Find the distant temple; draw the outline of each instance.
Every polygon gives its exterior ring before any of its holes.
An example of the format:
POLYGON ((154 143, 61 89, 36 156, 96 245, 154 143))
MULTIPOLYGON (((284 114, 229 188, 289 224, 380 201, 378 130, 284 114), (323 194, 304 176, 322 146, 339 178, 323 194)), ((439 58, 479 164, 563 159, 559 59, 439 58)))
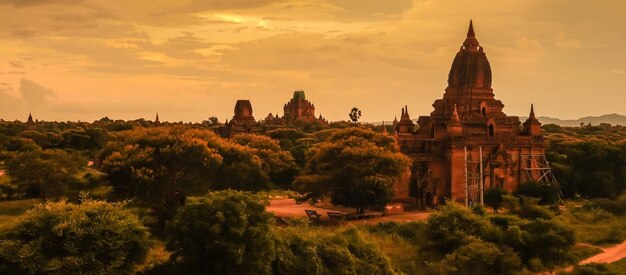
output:
POLYGON ((26 123, 27 126, 31 127, 35 126, 36 122, 34 121, 31 113, 30 112, 26 123))
POLYGON ((227 137, 231 137, 239 133, 262 133, 263 131, 259 123, 255 120, 253 115, 252 106, 249 100, 237 100, 234 110, 234 115, 230 122, 228 121, 225 122, 224 128, 222 128, 222 135, 227 137))
POLYGON ((532 105, 529 119, 522 126, 517 116, 508 116, 502 111, 504 106, 500 100, 496 100, 492 88, 492 75, 490 65, 485 54, 476 37, 471 20, 467 36, 454 59, 448 78, 448 85, 442 99, 435 100, 432 113, 428 116, 419 116, 416 126, 411 119, 407 107, 402 108, 400 120, 395 119, 393 123, 396 130, 396 138, 402 152, 410 156, 413 160, 410 176, 406 176, 396 187, 396 194, 407 194, 417 199, 417 205, 422 208, 429 207, 446 199, 450 199, 471 205, 473 203, 483 203, 483 190, 493 187, 500 187, 512 191, 522 182, 533 180, 549 181, 551 174, 544 157, 545 145, 541 130, 541 123, 536 119, 532 105))
POLYGON ((270 114, 263 120, 269 125, 283 125, 287 123, 298 122, 329 124, 320 114, 319 118, 315 116, 315 106, 311 102, 307 100, 304 91, 295 91, 292 98, 284 105, 283 110, 284 112, 283 117, 279 117, 278 114, 274 115, 270 114))

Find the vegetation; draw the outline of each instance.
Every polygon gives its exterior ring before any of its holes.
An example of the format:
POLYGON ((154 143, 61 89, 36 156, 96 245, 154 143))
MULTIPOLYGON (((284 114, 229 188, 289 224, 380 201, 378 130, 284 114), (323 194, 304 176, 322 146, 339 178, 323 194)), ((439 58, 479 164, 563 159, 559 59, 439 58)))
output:
POLYGON ((15 187, 15 190, 5 189, 5 193, 10 198, 33 197, 38 197, 44 201, 51 196, 56 197, 62 196, 66 193, 68 188, 76 179, 74 176, 78 171, 81 166, 81 159, 70 154, 65 151, 57 149, 49 149, 47 150, 38 150, 22 152, 18 154, 12 159, 6 162, 7 171, 15 187))
POLYGON ((362 213, 366 208, 375 207, 382 207, 390 201, 393 195, 392 185, 408 168, 409 159, 401 153, 392 138, 369 130, 356 128, 347 128, 333 133, 327 141, 318 144, 310 150, 307 164, 301 176, 297 177, 295 184, 298 190, 305 194, 299 201, 310 201, 314 203, 329 196, 334 204, 357 208, 357 213, 362 213))
MULTIPOLYGON (((324 127, 304 124, 269 130, 265 136, 243 134, 227 140, 213 133, 221 124, 214 118, 200 124, 162 123, 158 127, 146 120, 118 121, 104 118, 94 122, 41 122, 33 124, 0 121, 0 200, 0 221, 0 273, 123 273, 165 274, 188 273, 287 274, 511 274, 528 271, 546 271, 573 264, 598 252, 598 247, 573 243, 580 242, 596 245, 609 245, 621 242, 626 238, 626 144, 624 127, 566 127, 544 126, 549 144, 547 154, 566 200, 561 202, 551 186, 536 182, 524 183, 512 196, 500 189, 485 190, 485 203, 495 211, 491 214, 481 207, 467 209, 451 203, 433 212, 426 222, 386 223, 376 225, 335 227, 313 225, 304 220, 292 219, 276 224, 265 210, 264 197, 275 196, 299 197, 303 202, 329 199, 332 203, 355 208, 360 212, 386 204, 393 195, 391 185, 408 168, 409 160, 400 153, 393 138, 376 132, 380 127, 360 123, 336 122, 324 127), (85 199, 72 203, 81 191, 112 203, 85 199), (155 213, 160 227, 150 236, 144 226, 153 226, 155 213), (49 201, 40 205, 41 198, 49 201)), ((626 261, 611 264, 574 266, 574 274, 624 274, 626 261)))
POLYGON ((167 248, 173 252, 171 258, 175 273, 224 274, 270 274, 272 268, 271 264, 275 253, 273 238, 271 231, 271 214, 267 213, 263 204, 259 202, 259 198, 251 194, 234 191, 211 192, 200 200, 181 208, 172 221, 168 234, 167 248))
POLYGON ((147 231, 141 224, 137 218, 123 209, 121 204, 112 204, 100 201, 83 200, 79 205, 63 202, 51 202, 37 205, 23 214, 15 224, 1 232, 0 251, 0 272, 5 274, 74 273, 85 273, 106 274, 117 273, 122 274, 131 273, 136 265, 144 260, 150 243, 147 231))
POLYGON ((504 201, 504 195, 507 195, 507 191, 501 188, 496 187, 494 188, 490 188, 484 191, 484 202, 485 204, 493 209, 494 213, 497 213, 500 208, 501 208, 504 201))

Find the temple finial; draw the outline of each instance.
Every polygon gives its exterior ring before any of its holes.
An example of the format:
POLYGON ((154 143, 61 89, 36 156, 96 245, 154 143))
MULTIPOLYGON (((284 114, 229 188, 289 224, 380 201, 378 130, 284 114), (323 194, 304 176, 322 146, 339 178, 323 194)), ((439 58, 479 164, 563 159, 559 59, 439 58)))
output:
POLYGON ((531 108, 529 117, 531 118, 535 118, 534 108, 534 104, 531 104, 531 108))
POLYGON ((474 38, 476 37, 475 34, 473 26, 473 24, 472 20, 470 20, 469 29, 468 28, 467 38, 474 38))

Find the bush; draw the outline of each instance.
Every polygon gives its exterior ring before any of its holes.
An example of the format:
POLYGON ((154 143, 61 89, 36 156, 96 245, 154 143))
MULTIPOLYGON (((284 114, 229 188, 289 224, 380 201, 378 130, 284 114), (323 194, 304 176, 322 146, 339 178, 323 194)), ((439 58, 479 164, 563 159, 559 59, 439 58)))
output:
POLYGON ((594 199, 586 203, 582 206, 586 209, 596 208, 605 210, 613 214, 618 215, 622 215, 626 214, 626 196, 622 196, 617 200, 613 200, 602 198, 594 199))
POLYGON ((529 181, 531 182, 521 183, 513 193, 516 196, 523 196, 537 198, 539 199, 539 204, 545 205, 550 204, 557 204, 559 201, 559 194, 558 187, 554 184, 543 182, 529 181))
POLYGON ((3 232, 0 244, 0 272, 5 274, 64 273, 76 274, 80 273, 101 274, 129 274, 133 272, 136 265, 144 260, 150 243, 147 231, 140 223, 137 218, 124 210, 121 204, 112 204, 100 201, 85 200, 79 205, 62 202, 40 204, 24 213, 15 225, 3 232))
POLYGON ((308 228, 304 231, 302 227, 281 229, 277 243, 277 253, 273 265, 273 274, 394 274, 389 261, 375 245, 369 242, 365 241, 357 229, 353 228, 337 234, 324 234, 324 232, 316 232, 308 228))
POLYGON ((172 252, 172 263, 177 273, 224 274, 271 274, 271 263, 274 258, 274 242, 270 229, 271 214, 265 212, 265 206, 260 202, 260 198, 250 193, 227 190, 218 192, 212 192, 198 202, 181 207, 169 227, 167 248, 172 252))
POLYGON ((606 264, 593 263, 589 263, 589 264, 575 266, 573 271, 572 274, 575 275, 618 275, 618 273, 612 272, 606 264))
POLYGON ((509 247, 503 246, 502 249, 492 243, 485 242, 479 239, 471 238, 468 244, 463 246, 451 253, 447 255, 443 261, 443 265, 449 267, 448 273, 452 273, 459 272, 463 274, 512 274, 521 269, 521 261, 514 251, 509 247))
POLYGON ((494 213, 497 213, 500 208, 501 208, 504 201, 504 197, 508 192, 501 188, 496 188, 491 188, 487 189, 484 193, 484 203, 488 206, 494 209, 494 213))

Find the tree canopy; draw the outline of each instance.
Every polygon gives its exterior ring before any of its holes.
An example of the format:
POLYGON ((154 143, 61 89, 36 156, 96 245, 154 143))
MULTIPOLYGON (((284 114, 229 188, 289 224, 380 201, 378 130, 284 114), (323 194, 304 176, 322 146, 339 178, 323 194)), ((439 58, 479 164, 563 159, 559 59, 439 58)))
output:
POLYGON ((390 201, 393 196, 392 185, 408 167, 409 159, 400 152, 392 137, 377 133, 367 129, 349 128, 334 132, 325 142, 318 144, 310 150, 307 163, 302 174, 296 178, 295 184, 298 190, 306 194, 299 200, 315 202, 329 196, 334 204, 357 208, 357 212, 362 212, 369 207, 381 207, 390 201))
POLYGON ((121 204, 113 204, 100 201, 83 200, 80 205, 63 202, 51 202, 40 204, 23 214, 13 226, 1 232, 0 251, 0 274, 41 274, 45 273, 68 274, 129 274, 133 272, 135 265, 143 261, 150 244, 147 231, 137 218, 125 210, 121 204))
POLYGON ((274 242, 270 229, 272 215, 266 212, 264 204, 260 202, 260 198, 250 193, 228 190, 211 193, 197 201, 181 208, 174 218, 169 229, 167 247, 173 252, 172 258, 176 272, 200 274, 271 274, 271 264, 274 257, 274 242))

